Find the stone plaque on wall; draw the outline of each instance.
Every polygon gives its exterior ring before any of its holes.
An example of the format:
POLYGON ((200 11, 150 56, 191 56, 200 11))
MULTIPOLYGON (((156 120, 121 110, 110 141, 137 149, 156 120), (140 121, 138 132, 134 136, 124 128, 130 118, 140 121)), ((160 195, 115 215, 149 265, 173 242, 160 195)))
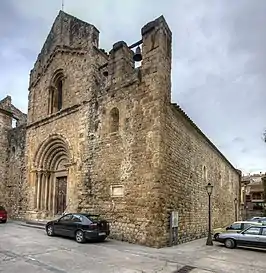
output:
POLYGON ((123 197, 124 195, 124 186, 122 185, 111 185, 111 196, 116 197, 123 197))
POLYGON ((177 228, 178 226, 178 212, 176 211, 172 211, 171 216, 172 220, 171 218, 171 222, 172 228, 177 228))

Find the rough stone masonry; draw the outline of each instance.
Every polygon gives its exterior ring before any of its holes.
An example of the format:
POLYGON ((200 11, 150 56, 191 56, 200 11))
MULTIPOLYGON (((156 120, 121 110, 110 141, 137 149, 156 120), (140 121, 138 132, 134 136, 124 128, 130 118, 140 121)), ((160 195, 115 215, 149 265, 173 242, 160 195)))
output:
POLYGON ((11 102, 11 97, 9 96, 0 101, 0 204, 4 204, 8 208, 10 217, 21 218, 25 218, 26 204, 26 191, 25 174, 26 170, 25 163, 25 145, 26 129, 27 115, 18 110, 11 102), (12 126, 12 122, 16 122, 15 127, 12 126))
POLYGON ((234 199, 239 197, 241 175, 179 107, 171 101, 171 88, 172 34, 163 16, 145 25, 141 30, 141 36, 136 44, 141 48, 142 59, 141 65, 137 67, 133 59, 135 46, 129 46, 123 41, 116 42, 109 53, 99 48, 99 31, 92 25, 60 11, 30 74, 27 126, 22 125, 21 129, 9 127, 12 113, 1 108, 1 163, 0 167, 1 183, 0 197, 13 217, 23 217, 29 219, 49 219, 61 214, 65 211, 84 211, 98 213, 110 221, 112 238, 155 247, 163 247, 170 244, 170 216, 172 211, 178 212, 178 225, 177 242, 180 243, 206 236, 208 217, 206 185, 209 181, 215 186, 212 197, 213 227, 222 226, 235 220, 234 199))

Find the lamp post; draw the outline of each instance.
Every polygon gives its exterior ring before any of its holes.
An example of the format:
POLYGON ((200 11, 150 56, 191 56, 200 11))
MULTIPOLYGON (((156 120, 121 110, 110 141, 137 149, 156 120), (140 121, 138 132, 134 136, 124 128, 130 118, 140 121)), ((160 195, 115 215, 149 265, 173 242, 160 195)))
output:
POLYGON ((209 220, 208 232, 208 236, 207 240, 206 245, 213 245, 212 237, 211 232, 211 196, 213 189, 213 185, 210 184, 212 183, 208 183, 207 187, 206 185, 206 190, 208 194, 208 204, 209 208, 208 209, 209 213, 208 217, 209 217, 208 221, 209 220))
POLYGON ((244 216, 245 218, 241 220, 246 220, 247 218, 247 210, 246 205, 247 207, 246 200, 247 189, 247 185, 245 182, 244 187, 244 216))
POLYGON ((237 198, 234 199, 235 211, 235 221, 237 221, 237 202, 238 202, 237 198))

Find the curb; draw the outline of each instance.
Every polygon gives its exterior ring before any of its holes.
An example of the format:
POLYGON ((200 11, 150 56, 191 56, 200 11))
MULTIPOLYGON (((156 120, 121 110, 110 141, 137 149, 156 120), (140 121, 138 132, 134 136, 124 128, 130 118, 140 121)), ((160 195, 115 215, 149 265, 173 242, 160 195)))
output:
POLYGON ((25 224, 30 225, 36 226, 40 226, 45 227, 45 226, 47 222, 42 221, 44 222, 38 221, 26 221, 25 224))
POLYGON ((19 225, 32 228, 38 229, 45 230, 45 225, 42 226, 40 225, 26 224, 28 223, 23 224, 25 223, 20 223, 19 225))

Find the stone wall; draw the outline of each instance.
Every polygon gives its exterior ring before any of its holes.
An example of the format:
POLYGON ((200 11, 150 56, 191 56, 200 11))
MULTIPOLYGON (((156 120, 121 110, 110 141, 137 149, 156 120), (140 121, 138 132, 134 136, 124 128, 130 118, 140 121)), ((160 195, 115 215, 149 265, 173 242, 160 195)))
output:
POLYGON ((156 199, 156 192, 154 192, 156 177, 156 166, 158 165, 159 125, 157 117, 158 107, 152 94, 148 95, 150 86, 146 86, 146 90, 139 86, 136 72, 130 85, 122 90, 115 92, 109 91, 112 95, 112 99, 107 95, 101 99, 96 113, 92 113, 91 119, 100 121, 98 128, 88 132, 88 139, 84 156, 87 177, 85 177, 83 190, 85 198, 80 206, 83 210, 101 214, 111 222, 112 226, 112 234, 113 238, 146 244, 151 244, 151 233, 148 232, 152 227, 153 216, 151 210, 156 199), (119 109, 119 130, 115 132, 111 132, 111 111, 115 108, 119 109), (112 195, 112 190, 119 189, 119 196, 112 195))
POLYGON ((26 190, 27 185, 25 180, 26 176, 25 155, 26 124, 17 127, 9 130, 7 137, 8 141, 8 164, 7 168, 6 201, 6 206, 9 213, 9 217, 14 218, 24 218, 27 207, 27 188, 26 190))
POLYGON ((9 131, 12 127, 12 118, 10 112, 7 112, 5 109, 1 108, 0 111, 0 204, 1 204, 5 205, 6 195, 7 172, 8 162, 8 140, 7 136, 9 131))
POLYGON ((36 184, 35 172, 36 168, 34 159, 42 144, 50 138, 58 136, 64 140, 69 148, 69 159, 71 166, 69 167, 68 186, 68 191, 67 193, 69 206, 67 210, 75 211, 77 206, 78 194, 77 190, 81 177, 81 170, 82 164, 81 160, 82 156, 82 135, 84 134, 80 129, 82 122, 82 112, 80 109, 73 111, 70 110, 64 114, 61 114, 60 119, 56 118, 50 120, 44 124, 32 125, 27 131, 27 145, 26 149, 27 153, 27 181, 29 189, 29 205, 28 212, 29 210, 28 218, 32 218, 43 217, 35 213, 35 208, 34 199, 37 185, 36 184))
POLYGON ((75 17, 60 11, 56 18, 54 23, 48 36, 36 61, 30 75, 30 85, 35 85, 42 76, 46 71, 47 67, 52 60, 58 49, 63 48, 67 51, 68 49, 83 50, 89 50, 93 45, 98 47, 98 40, 99 32, 94 26, 87 23, 75 17))
POLYGON ((26 186, 25 179, 25 146, 26 124, 27 115, 23 113, 11 103, 11 97, 9 96, 0 101, 0 132, 1 130, 0 139, 0 159, 1 157, 0 166, 0 201, 7 209, 9 217, 16 218, 24 217, 27 201, 25 186, 26 186), (17 120, 17 127, 12 128, 12 119, 17 120))
POLYGON ((15 118, 16 122, 16 127, 21 126, 19 125, 23 125, 27 123, 27 115, 23 113, 17 108, 13 105, 11 103, 10 110, 12 114, 14 120, 15 118))
POLYGON ((47 118, 48 114, 48 97, 49 91, 53 84, 53 77, 58 70, 63 69, 64 76, 64 85, 68 91, 64 93, 63 100, 64 108, 68 107, 89 99, 87 95, 91 95, 90 84, 94 79, 87 76, 91 74, 92 65, 91 61, 91 57, 94 53, 94 48, 98 46, 99 34, 98 30, 93 26, 65 13, 60 11, 45 42, 43 47, 35 63, 30 75, 28 113, 28 124, 40 119, 47 118), (42 102, 36 103, 37 100, 42 100, 42 102), (76 78, 76 82, 72 80, 76 78))
MULTIPOLYGON (((30 199, 29 203, 28 218, 38 218, 47 217, 47 215, 37 211, 36 207, 37 181, 36 174, 55 172, 55 170, 48 169, 41 165, 37 166, 36 156, 40 151, 42 145, 52 139, 60 138, 65 144, 67 148, 66 154, 68 154, 66 171, 67 177, 67 211, 76 211, 79 207, 83 186, 83 181, 86 177, 84 169, 85 168, 84 157, 85 141, 87 137, 86 131, 89 123, 88 117, 89 107, 93 98, 95 79, 92 72, 95 68, 95 59, 102 63, 107 55, 95 48, 98 46, 98 30, 92 26, 60 11, 59 17, 57 17, 40 55, 38 57, 31 75, 29 93, 29 114, 27 130, 26 150, 27 164, 27 177, 30 199), (49 113, 49 107, 50 91, 54 84, 53 80, 59 70, 62 75, 63 84, 62 95, 62 109, 49 113)), ((54 158, 62 152, 56 145, 54 149, 59 151, 54 153, 54 158)))
POLYGON ((87 105, 90 93, 87 91, 90 87, 90 78, 84 76, 84 71, 89 71, 90 67, 88 63, 83 61, 89 56, 80 56, 74 52, 55 56, 45 75, 40 80, 36 87, 32 87, 30 91, 34 95, 35 99, 31 101, 30 112, 30 120, 28 121, 27 138, 27 177, 30 188, 30 197, 31 195, 30 207, 32 212, 34 205, 34 195, 36 184, 34 170, 36 170, 35 161, 35 157, 42 143, 51 137, 57 135, 63 138, 67 144, 69 148, 71 167, 69 168, 68 191, 68 209, 73 210, 77 209, 79 184, 81 184, 83 163, 82 164, 85 134, 87 105), (61 111, 50 114, 48 112, 48 93, 49 80, 53 75, 53 73, 58 67, 63 68, 63 72, 65 76, 65 83, 63 91, 63 107, 61 111))
MULTIPOLYGON (((165 201, 164 207, 169 213, 164 217, 165 227, 169 227, 169 216, 171 211, 178 211, 179 215, 178 238, 179 243, 189 241, 206 235, 208 222, 208 196, 205 187, 209 182, 214 186, 212 197, 212 227, 215 228, 224 226, 235 221, 235 211, 234 198, 239 200, 240 180, 240 174, 215 147, 193 123, 179 107, 175 105, 168 104, 165 108, 165 120, 162 132, 163 146, 162 178, 163 184, 162 195, 165 201)), ((169 228, 166 228, 167 237, 169 238, 169 228)))
POLYGON ((81 206, 82 210, 99 213, 108 219, 111 223, 111 236, 121 240, 153 246, 160 246, 160 222, 161 206, 159 196, 161 186, 159 176, 161 129, 161 106, 166 98, 170 97, 170 89, 165 87, 165 82, 170 80, 169 74, 171 59, 169 48, 171 41, 171 33, 163 17, 161 17, 142 28, 142 51, 143 59, 141 67, 134 68, 132 51, 128 47, 125 42, 119 42, 115 44, 109 54, 107 69, 108 77, 104 80, 100 72, 94 72, 101 84, 95 87, 95 94, 94 103, 90 105, 88 120, 89 122, 87 144, 84 156, 86 162, 87 174, 86 185, 83 196, 85 197, 81 206), (113 126, 112 113, 115 108, 119 114, 117 131, 112 130, 113 126))

